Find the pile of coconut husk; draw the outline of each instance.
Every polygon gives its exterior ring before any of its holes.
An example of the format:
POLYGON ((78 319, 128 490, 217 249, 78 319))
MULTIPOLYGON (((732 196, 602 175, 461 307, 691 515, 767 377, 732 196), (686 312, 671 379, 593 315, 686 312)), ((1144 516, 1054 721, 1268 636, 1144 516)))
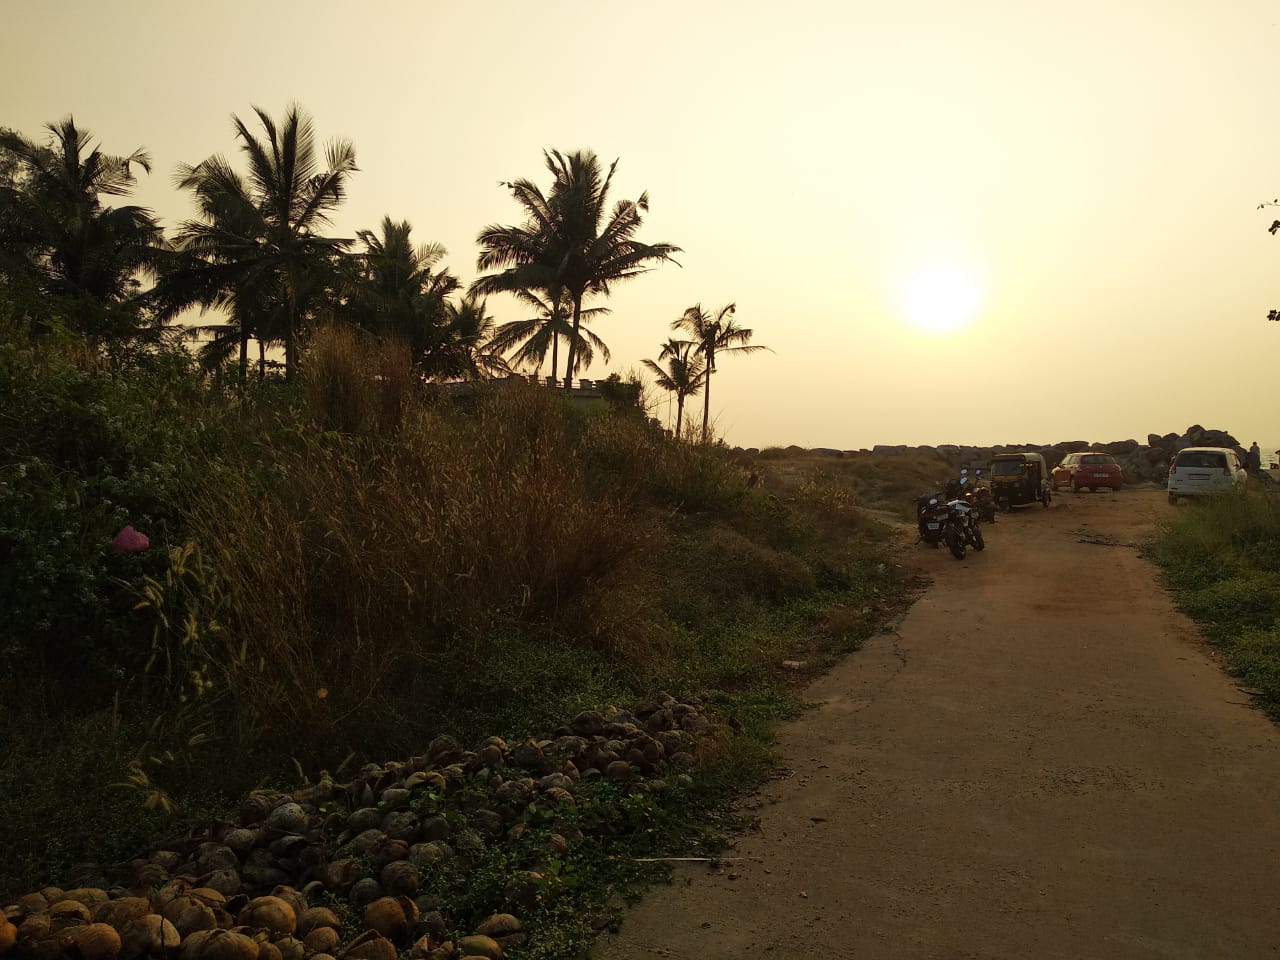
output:
MULTIPOLYGON (((494 913, 461 938, 451 924, 448 902, 418 895, 420 881, 483 846, 515 841, 525 833, 531 813, 573 807, 580 783, 605 779, 632 793, 660 790, 672 782, 687 784, 701 741, 720 732, 698 701, 680 702, 666 695, 633 710, 586 711, 549 736, 511 745, 493 736, 471 752, 446 735, 434 739, 422 757, 365 767, 347 784, 325 779, 291 793, 255 792, 243 802, 238 823, 217 821, 124 864, 80 866, 71 872, 75 888, 48 887, 5 905, 0 923, 0 955, 13 951, 25 960, 130 960, 177 956, 186 960, 393 960, 406 949, 415 960, 438 960, 462 956, 498 958, 528 936, 516 914, 535 900, 540 873, 536 868, 514 878, 505 892, 509 912, 494 913), (362 932, 341 923, 333 907, 364 920, 362 932)), ((571 830, 546 838, 546 865, 590 837, 571 830)))

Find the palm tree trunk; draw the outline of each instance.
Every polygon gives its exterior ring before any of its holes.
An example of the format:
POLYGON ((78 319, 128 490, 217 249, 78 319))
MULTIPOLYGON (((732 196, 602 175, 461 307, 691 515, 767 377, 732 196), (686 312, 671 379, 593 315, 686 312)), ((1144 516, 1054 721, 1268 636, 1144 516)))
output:
POLYGON ((683 419, 684 393, 677 393, 677 415, 675 436, 678 442, 681 438, 683 419))
POLYGON ((295 319, 291 300, 286 337, 285 363, 286 367, 286 382, 292 382, 294 378, 296 367, 295 344, 295 319))
POLYGON ((572 330, 568 350, 564 389, 569 392, 572 388, 572 376, 575 364, 579 332, 581 309, 581 295, 577 293, 574 297, 574 310, 572 330))
POLYGON ((260 382, 265 380, 265 342, 259 337, 258 344, 258 351, 259 355, 258 362, 258 378, 260 382))
MULTIPOLYGON (((552 378, 555 379, 558 375, 558 351, 559 337, 558 333, 552 332, 552 378)), ((541 369, 539 367, 539 375, 541 369)))
POLYGON ((239 347, 239 365, 240 379, 242 383, 247 379, 248 347, 248 331, 242 326, 239 333, 240 342, 239 347))
POLYGON ((286 333, 286 381, 292 383, 296 370, 296 312, 297 308, 296 297, 296 284, 294 280, 292 269, 290 269, 287 277, 288 323, 286 333))
POLYGON ((709 409, 710 387, 712 370, 710 360, 708 360, 704 386, 704 413, 702 427, 702 441, 705 445, 708 441, 709 415, 709 409))

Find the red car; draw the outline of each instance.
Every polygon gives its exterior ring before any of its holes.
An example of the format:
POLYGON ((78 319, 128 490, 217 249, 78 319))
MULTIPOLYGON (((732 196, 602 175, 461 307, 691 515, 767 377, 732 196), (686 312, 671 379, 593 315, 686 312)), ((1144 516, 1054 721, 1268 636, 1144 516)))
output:
POLYGON ((1093 491, 1106 487, 1118 491, 1122 485, 1122 469, 1110 454, 1097 452, 1081 452, 1066 455, 1061 464, 1052 471, 1054 488, 1069 487, 1073 493, 1082 488, 1087 488, 1093 491))

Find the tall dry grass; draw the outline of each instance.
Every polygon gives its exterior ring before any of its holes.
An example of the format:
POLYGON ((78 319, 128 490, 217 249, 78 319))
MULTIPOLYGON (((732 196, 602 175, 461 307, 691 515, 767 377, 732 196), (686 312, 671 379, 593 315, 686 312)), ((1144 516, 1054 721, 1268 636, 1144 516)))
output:
POLYGON ((307 347, 303 383, 308 409, 322 429, 350 432, 388 432, 399 427, 418 379, 412 365, 408 344, 396 339, 377 339, 345 325, 334 324, 322 328, 313 335, 307 347))
MULTIPOLYGON (((580 603, 581 596, 641 546, 647 537, 645 522, 627 513, 624 498, 589 493, 580 462, 569 444, 559 399, 530 387, 496 391, 480 400, 470 418, 418 405, 404 417, 394 436, 300 430, 262 445, 255 456, 223 472, 190 507, 191 526, 221 580, 223 635, 238 638, 239 646, 206 654, 221 672, 216 682, 244 707, 245 722, 295 731, 300 742, 352 745, 351 730, 386 740, 411 710, 437 717, 469 668, 482 669, 496 638, 530 624, 544 624, 566 643, 584 635, 600 638, 595 624, 570 620, 600 607, 580 603)), ((322 394, 325 405, 338 398, 362 410, 376 408, 369 396, 355 400, 345 386, 322 394)))

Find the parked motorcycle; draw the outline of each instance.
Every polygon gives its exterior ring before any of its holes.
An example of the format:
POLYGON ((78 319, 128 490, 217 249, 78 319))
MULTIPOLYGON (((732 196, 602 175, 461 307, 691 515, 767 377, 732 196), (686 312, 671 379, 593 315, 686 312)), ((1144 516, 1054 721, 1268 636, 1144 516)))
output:
POLYGON ((991 523, 995 523, 997 516, 997 507, 990 488, 982 484, 982 468, 977 468, 975 472, 975 479, 971 488, 972 502, 978 513, 980 521, 991 523))
POLYGON ((962 468, 959 477, 947 481, 944 493, 946 500, 962 499, 977 511, 979 518, 985 522, 995 523, 996 518, 996 505, 989 487, 981 485, 982 469, 977 467, 973 476, 969 475, 967 468, 962 468))
POLYGON ((964 559, 968 545, 977 550, 984 549, 985 543, 981 530, 979 513, 977 507, 965 499, 967 483, 962 477, 953 487, 950 483, 941 493, 926 493, 917 498, 916 505, 918 531, 922 541, 936 549, 943 542, 957 559, 964 559), (947 492, 957 493, 955 497, 947 499, 947 492))
POLYGON ((957 532, 956 536, 946 540, 949 548, 958 560, 964 558, 966 545, 970 545, 979 552, 985 548, 985 542, 981 529, 981 522, 976 506, 963 499, 956 499, 947 504, 952 527, 957 532), (958 550, 956 543, 958 539, 958 550))
POLYGON ((944 534, 950 523, 950 512, 944 495, 940 493, 926 493, 917 498, 916 505, 917 525, 920 538, 923 542, 935 548, 943 542, 944 534))

